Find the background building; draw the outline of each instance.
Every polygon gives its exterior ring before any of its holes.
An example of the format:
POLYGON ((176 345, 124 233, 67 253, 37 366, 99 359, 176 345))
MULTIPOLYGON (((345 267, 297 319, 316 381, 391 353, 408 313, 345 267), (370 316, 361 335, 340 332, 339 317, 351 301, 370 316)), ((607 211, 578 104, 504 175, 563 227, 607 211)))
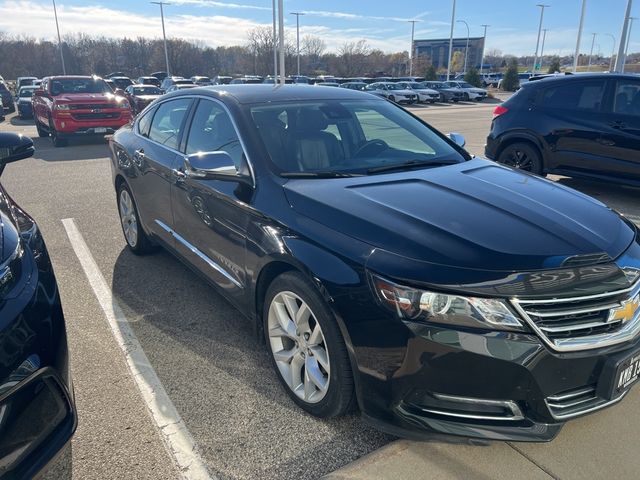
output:
MULTIPOLYGON (((447 64, 449 55, 449 38, 444 39, 436 39, 414 40, 414 51, 416 55, 425 57, 429 64, 429 58, 436 68, 447 68, 447 64)), ((480 67, 482 53, 484 45, 484 37, 469 37, 469 49, 468 54, 467 67, 480 67)), ((467 38, 453 38, 453 52, 459 51, 464 55, 467 42, 467 38)))

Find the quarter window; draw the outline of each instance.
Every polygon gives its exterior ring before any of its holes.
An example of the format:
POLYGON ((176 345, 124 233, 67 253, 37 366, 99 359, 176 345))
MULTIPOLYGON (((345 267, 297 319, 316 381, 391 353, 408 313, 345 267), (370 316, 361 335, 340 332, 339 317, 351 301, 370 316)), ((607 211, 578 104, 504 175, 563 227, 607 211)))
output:
POLYGON ((605 81, 591 82, 580 83, 570 82, 547 89, 543 91, 540 103, 545 107, 567 110, 600 111, 604 92, 605 81))
POLYGON ((151 122, 153 115, 153 111, 149 111, 139 118, 138 123, 138 133, 143 136, 148 137, 149 135, 149 130, 151 122))
POLYGON ((148 137, 154 141, 173 149, 177 149, 180 134, 186 113, 191 102, 189 98, 182 98, 162 103, 157 109, 152 121, 148 137))

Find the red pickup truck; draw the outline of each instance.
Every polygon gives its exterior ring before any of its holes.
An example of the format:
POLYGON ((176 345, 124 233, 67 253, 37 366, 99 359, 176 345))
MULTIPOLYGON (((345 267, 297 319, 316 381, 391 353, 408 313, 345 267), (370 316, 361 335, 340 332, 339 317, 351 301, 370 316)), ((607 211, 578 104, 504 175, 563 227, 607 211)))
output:
POLYGON ((123 96, 115 95, 109 86, 99 77, 85 76, 54 76, 44 78, 40 89, 35 91, 32 100, 35 123, 40 137, 51 136, 54 145, 58 147, 66 145, 69 137, 76 136, 103 135, 113 133, 132 119, 131 107, 129 101, 123 96))

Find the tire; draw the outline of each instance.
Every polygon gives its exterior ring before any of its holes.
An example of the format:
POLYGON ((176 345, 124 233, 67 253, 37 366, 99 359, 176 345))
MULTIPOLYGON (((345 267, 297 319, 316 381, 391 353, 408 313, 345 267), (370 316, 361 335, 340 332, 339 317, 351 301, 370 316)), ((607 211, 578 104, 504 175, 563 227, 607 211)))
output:
POLYGON ((395 103, 395 97, 392 95, 391 94, 388 98, 388 100, 395 103))
POLYGON ((280 381, 288 394, 297 405, 310 414, 322 418, 328 418, 344 415, 355 408, 355 395, 353 377, 345 343, 335 319, 325 302, 312 283, 304 276, 297 272, 285 272, 274 280, 267 290, 263 311, 264 330, 267 347, 273 366, 280 381), (301 310, 308 312, 305 318, 293 320, 301 310))
POLYGON ((543 177, 543 167, 541 154, 538 149, 529 143, 521 142, 516 142, 505 147, 499 155, 497 161, 502 164, 518 169, 530 172, 543 177))
POLYGON ((142 255, 150 253, 153 249, 153 245, 144 231, 140 222, 138 211, 132 194, 126 183, 122 182, 117 190, 117 203, 121 226, 128 247, 135 255, 142 255))
POLYGON ((36 117, 35 121, 37 132, 39 137, 44 138, 49 136, 49 132, 47 130, 43 129, 40 123, 36 117))
POLYGON ((464 101, 469 101, 470 99, 470 98, 469 94, 465 92, 464 95, 464 101))
POLYGON ((60 137, 58 132, 57 132, 51 119, 49 119, 49 131, 54 147, 58 148, 59 147, 63 147, 68 145, 68 140, 60 137))

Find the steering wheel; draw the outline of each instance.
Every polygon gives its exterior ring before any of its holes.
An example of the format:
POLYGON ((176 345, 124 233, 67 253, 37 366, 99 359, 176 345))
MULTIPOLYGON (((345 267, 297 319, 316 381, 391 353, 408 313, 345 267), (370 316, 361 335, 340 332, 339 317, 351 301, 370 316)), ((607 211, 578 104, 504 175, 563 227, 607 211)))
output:
POLYGON ((380 139, 373 139, 362 144, 355 153, 353 157, 370 157, 375 156, 389 148, 389 145, 384 141, 380 139))

